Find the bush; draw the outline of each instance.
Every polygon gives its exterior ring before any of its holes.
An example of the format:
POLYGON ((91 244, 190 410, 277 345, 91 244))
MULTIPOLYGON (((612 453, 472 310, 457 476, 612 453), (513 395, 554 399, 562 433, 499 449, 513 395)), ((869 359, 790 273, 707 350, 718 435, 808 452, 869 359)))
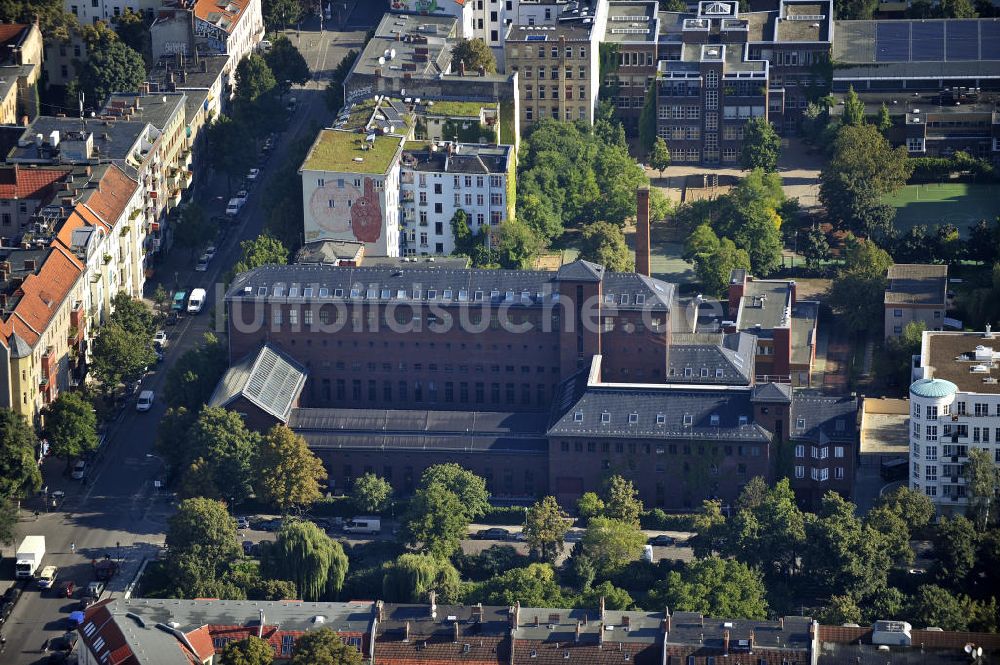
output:
POLYGON ((685 531, 694 531, 694 521, 697 514, 669 514, 661 509, 657 508, 643 513, 640 517, 640 525, 642 529, 685 531))
POLYGON ((492 506, 486 514, 476 519, 476 523, 491 525, 523 525, 525 521, 526 511, 526 507, 522 506, 492 506))
POLYGON ((910 162, 914 168, 910 182, 938 182, 950 179, 953 173, 975 181, 995 181, 998 175, 995 168, 987 160, 975 158, 964 152, 958 151, 951 158, 937 157, 929 157, 911 158, 910 162))

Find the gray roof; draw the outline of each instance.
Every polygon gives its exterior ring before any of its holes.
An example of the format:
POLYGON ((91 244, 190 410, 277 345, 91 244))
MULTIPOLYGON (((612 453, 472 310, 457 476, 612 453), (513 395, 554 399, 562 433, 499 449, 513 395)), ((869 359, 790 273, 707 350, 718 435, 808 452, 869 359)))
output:
POLYGON ((212 55, 198 54, 197 62, 191 57, 185 59, 182 67, 178 68, 176 56, 163 56, 147 74, 147 79, 162 86, 169 84, 170 75, 174 74, 174 84, 177 90, 208 89, 217 81, 228 63, 229 55, 212 55))
POLYGON ((700 333, 694 334, 676 333, 672 335, 667 362, 667 381, 671 383, 682 383, 732 385, 749 385, 753 375, 756 338, 748 333, 738 333, 726 335, 721 333, 700 333))
POLYGON ((464 143, 459 143, 454 154, 444 150, 430 150, 428 146, 419 150, 407 149, 405 144, 402 156, 402 165, 404 169, 410 169, 420 172, 456 173, 469 174, 505 174, 508 170, 509 159, 513 152, 513 146, 503 145, 496 146, 464 143))
POLYGON ((790 439, 822 443, 829 441, 853 441, 857 434, 858 399, 853 396, 831 396, 805 391, 794 391, 791 406, 791 421, 788 428, 788 434, 790 439))
POLYGON ((31 348, 25 340, 15 333, 9 337, 9 344, 11 351, 12 358, 24 358, 30 356, 32 352, 31 348))
POLYGON ((340 448, 369 449, 418 449, 472 452, 480 451, 545 454, 547 447, 545 436, 546 414, 537 412, 507 413, 464 411, 435 411, 319 408, 300 408, 292 410, 288 426, 305 439, 311 448, 321 449, 340 448))
POLYGON ((790 384, 766 383, 764 384, 756 385, 753 390, 753 396, 752 401, 756 403, 773 403, 790 404, 792 399, 792 389, 790 384))
POLYGON ((922 264, 894 264, 887 269, 888 284, 885 294, 885 304, 920 304, 945 306, 946 301, 948 265, 922 264))
POLYGON ((811 642, 810 627, 812 621, 809 617, 795 616, 785 616, 779 621, 708 618, 695 612, 673 612, 668 643, 675 644, 703 644, 707 647, 721 648, 725 631, 729 630, 731 651, 738 651, 740 640, 748 640, 752 631, 754 638, 754 645, 763 648, 809 648, 811 642))
POLYGON ((354 63, 350 75, 373 75, 377 68, 387 72, 395 68, 410 73, 415 77, 422 75, 434 75, 449 69, 451 46, 448 40, 455 33, 457 21, 456 17, 386 13, 376 29, 374 37, 370 40, 354 63), (395 50, 395 57, 386 57, 385 52, 395 50))
POLYGON ((306 370, 295 361, 278 349, 265 343, 257 353, 251 354, 229 368, 222 377, 208 403, 209 407, 225 407, 242 396, 262 410, 283 422, 287 422, 291 410, 306 380, 306 370))
POLYGON ((340 267, 336 266, 274 265, 263 266, 237 276, 226 294, 226 301, 251 301, 296 302, 318 304, 329 302, 349 302, 353 303, 399 301, 415 303, 456 304, 484 306, 552 304, 558 291, 555 282, 565 280, 602 281, 605 299, 613 298, 617 309, 667 311, 671 308, 675 285, 634 273, 605 272, 602 266, 580 261, 562 267, 558 272, 518 270, 451 269, 427 268, 423 263, 407 271, 395 266, 340 267), (629 296, 626 303, 620 303, 620 296, 629 296))
POLYGON ((768 442, 772 436, 754 421, 750 389, 737 387, 690 388, 671 386, 612 384, 586 385, 588 371, 584 371, 562 383, 557 392, 552 422, 548 432, 550 436, 599 436, 609 438, 684 440, 768 442))
POLYGON ((738 329, 753 332, 759 330, 758 335, 791 323, 785 315, 789 314, 790 295, 789 282, 785 281, 757 280, 748 280, 745 287, 744 294, 740 302, 737 323, 738 329))
POLYGON ((656 644, 662 637, 661 624, 663 613, 659 612, 606 610, 603 622, 596 608, 587 609, 543 608, 521 607, 519 613, 519 624, 515 632, 515 640, 538 641, 554 641, 564 643, 575 643, 577 623, 587 621, 581 628, 580 642, 595 645, 599 643, 602 635, 605 643, 644 644, 656 644), (534 625, 537 616, 539 625, 534 625))
POLYGON ((58 155, 65 156, 64 152, 50 150, 47 144, 41 157, 34 141, 36 134, 42 134, 46 143, 53 131, 60 131, 61 141, 80 140, 80 135, 93 134, 94 160, 123 159, 127 158, 149 125, 144 121, 121 121, 107 122, 99 120, 82 120, 78 118, 38 116, 29 126, 23 129, 22 137, 29 145, 12 147, 7 157, 8 161, 33 162, 52 162, 58 155))
MULTIPOLYGON (((436 617, 431 617, 429 604, 407 604, 385 603, 384 608, 383 619, 378 622, 377 631, 379 635, 394 634, 402 634, 409 623, 411 637, 428 637, 439 635, 450 638, 453 633, 450 617, 454 617, 461 624, 466 624, 473 620, 474 605, 446 605, 438 604, 436 617)), ((508 606, 482 606, 482 618, 478 622, 479 629, 475 635, 490 636, 506 636, 508 632, 508 606)))
POLYGON ((120 117, 127 117, 132 120, 148 122, 159 130, 164 130, 177 113, 185 106, 186 94, 182 92, 167 92, 145 95, 134 93, 124 93, 118 92, 111 95, 100 115, 114 115, 120 117))

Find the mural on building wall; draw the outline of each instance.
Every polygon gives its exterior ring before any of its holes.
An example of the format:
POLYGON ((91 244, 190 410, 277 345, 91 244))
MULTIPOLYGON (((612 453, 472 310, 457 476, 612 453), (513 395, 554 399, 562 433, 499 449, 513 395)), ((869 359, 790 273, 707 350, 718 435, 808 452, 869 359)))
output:
POLYGON ((310 199, 310 210, 314 221, 318 228, 306 230, 306 240, 324 239, 355 240, 366 243, 375 243, 379 241, 382 231, 382 209, 379 192, 372 177, 366 177, 362 180, 348 178, 331 180, 322 187, 317 188, 310 199))
POLYGON ((425 12, 445 11, 444 7, 438 4, 437 0, 395 0, 391 3, 392 9, 397 10, 425 12))

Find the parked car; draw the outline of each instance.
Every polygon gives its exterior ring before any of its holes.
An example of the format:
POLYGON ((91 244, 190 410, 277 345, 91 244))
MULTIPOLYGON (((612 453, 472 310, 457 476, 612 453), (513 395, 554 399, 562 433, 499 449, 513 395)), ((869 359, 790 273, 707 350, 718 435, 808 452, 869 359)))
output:
POLYGON ((498 527, 493 527, 480 530, 475 534, 477 539, 506 541, 506 540, 510 539, 510 532, 506 529, 498 527))
POLYGON ((209 246, 204 252, 203 256, 206 257, 209 261, 213 260, 217 253, 217 248, 214 246, 209 246))
POLYGON ((246 177, 247 180, 252 182, 257 180, 260 174, 260 170, 257 168, 251 168, 248 173, 246 177))
POLYGON ((256 554, 259 548, 257 544, 252 541, 247 540, 242 542, 242 546, 243 550, 245 556, 252 556, 256 554))
POLYGON ((50 589, 54 584, 58 574, 58 567, 50 565, 43 568, 37 578, 37 585, 39 589, 50 589))
POLYGON ((74 631, 68 631, 61 636, 52 639, 49 643, 49 650, 57 652, 70 652, 75 648, 78 638, 78 634, 74 631))
POLYGON ((187 292, 184 290, 179 290, 174 293, 171 309, 175 312, 179 313, 183 312, 187 298, 187 292))
POLYGON ((259 47, 262 52, 266 52, 270 51, 274 44, 269 40, 263 40, 259 43, 259 47))
POLYGON ((87 471, 87 463, 83 460, 78 460, 75 464, 72 470, 71 474, 71 478, 75 480, 82 480, 85 478, 87 471))
POLYGON ((673 546, 676 544, 676 540, 672 537, 664 534, 660 534, 649 539, 648 544, 655 546, 673 546))
POLYGON ((164 321, 165 325, 170 326, 176 325, 178 321, 178 315, 176 311, 172 311, 165 317, 164 321))
POLYGON ((70 598, 74 595, 75 589, 75 583, 71 580, 63 580, 58 586, 58 595, 61 597, 70 598))
POLYGON ((154 335, 153 339, 154 343, 162 347, 167 346, 168 342, 168 336, 165 330, 158 330, 154 335))
POLYGON ((139 396, 136 405, 136 410, 139 412, 146 412, 150 410, 153 404, 155 397, 154 391, 150 390, 143 390, 139 396))
POLYGON ((248 517, 244 516, 236 517, 237 530, 245 530, 250 529, 250 521, 248 517))
POLYGON ((201 288, 197 288, 192 290, 191 294, 188 301, 187 312, 190 314, 196 314, 202 311, 207 294, 206 290, 201 288))
POLYGON ((198 260, 195 267, 195 271, 200 272, 206 272, 210 261, 206 256, 202 255, 198 260))
POLYGON ((16 605, 20 598, 22 592, 20 587, 16 585, 11 585, 0 599, 0 603, 14 605, 16 605))
POLYGON ((239 213, 245 203, 245 198, 234 197, 229 200, 226 210, 226 216, 235 217, 239 213))

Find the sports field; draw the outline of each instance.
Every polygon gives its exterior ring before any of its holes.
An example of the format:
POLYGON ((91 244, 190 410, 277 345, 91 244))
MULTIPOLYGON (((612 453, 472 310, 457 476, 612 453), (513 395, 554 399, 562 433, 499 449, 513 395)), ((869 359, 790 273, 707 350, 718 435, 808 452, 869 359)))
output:
POLYGON ((885 199, 897 209, 895 224, 898 233, 906 233, 912 226, 925 225, 932 227, 936 225, 953 224, 965 232, 981 219, 991 220, 1000 215, 1000 198, 997 185, 954 183, 908 185, 885 199))

